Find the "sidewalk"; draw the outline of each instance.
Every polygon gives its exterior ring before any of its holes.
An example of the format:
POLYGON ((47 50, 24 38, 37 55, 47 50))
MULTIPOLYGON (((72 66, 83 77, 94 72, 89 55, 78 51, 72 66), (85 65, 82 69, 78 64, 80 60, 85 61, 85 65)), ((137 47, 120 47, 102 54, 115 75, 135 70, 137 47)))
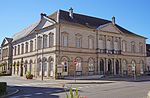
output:
POLYGON ((2 96, 0 96, 0 98, 8 98, 8 97, 13 95, 19 92, 19 91, 20 90, 13 87, 9 87, 8 85, 7 90, 7 94, 2 96))

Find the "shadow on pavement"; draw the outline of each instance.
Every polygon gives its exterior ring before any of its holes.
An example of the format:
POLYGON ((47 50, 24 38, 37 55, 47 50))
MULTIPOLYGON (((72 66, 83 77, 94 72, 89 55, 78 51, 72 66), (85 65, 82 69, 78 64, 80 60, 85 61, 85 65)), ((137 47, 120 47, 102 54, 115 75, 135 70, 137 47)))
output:
POLYGON ((25 86, 9 86, 10 88, 14 88, 19 89, 19 92, 18 93, 14 95, 9 97, 10 98, 59 98, 59 96, 55 94, 64 92, 66 91, 62 88, 58 88, 46 87, 39 87, 25 86))

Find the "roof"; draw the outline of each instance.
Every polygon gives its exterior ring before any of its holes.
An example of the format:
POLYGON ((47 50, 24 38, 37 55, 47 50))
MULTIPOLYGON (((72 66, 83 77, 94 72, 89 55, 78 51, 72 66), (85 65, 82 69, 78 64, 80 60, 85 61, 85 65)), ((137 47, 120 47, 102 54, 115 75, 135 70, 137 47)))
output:
POLYGON ((61 10, 60 9, 59 16, 60 22, 65 21, 69 22, 76 23, 89 27, 90 25, 90 27, 95 29, 101 25, 107 24, 107 23, 111 22, 111 21, 103 19, 90 16, 80 14, 74 13, 73 12, 73 17, 72 19, 69 15, 69 12, 61 10))
MULTIPOLYGON (((47 17, 53 19, 54 19, 56 22, 58 18, 60 23, 67 22, 78 24, 85 26, 89 28, 96 29, 101 26, 112 22, 109 20, 104 19, 100 18, 98 18, 86 15, 81 14, 73 13, 73 17, 72 19, 69 15, 69 12, 67 11, 61 10, 59 10, 57 11, 47 17)), ((41 21, 39 21, 33 24, 21 31, 17 33, 13 36, 13 41, 15 41, 24 37, 31 33, 39 23, 41 21)), ((121 31, 126 34, 137 36, 144 38, 145 38, 145 37, 138 35, 120 26, 116 24, 114 25, 121 31)))
MULTIPOLYGON (((65 21, 73 23, 75 23, 86 26, 86 27, 90 27, 91 28, 96 29, 102 25, 110 23, 112 23, 112 21, 100 18, 98 18, 86 15, 81 14, 73 13, 73 17, 72 19, 69 15, 69 12, 68 11, 60 10, 59 11, 59 18, 60 22, 64 22, 65 21)), ((132 35, 140 37, 144 38, 146 38, 142 36, 134 33, 116 24, 114 25, 122 32, 126 34, 132 35)))
POLYGON ((31 33, 31 31, 40 23, 38 22, 37 22, 33 24, 28 27, 17 33, 13 36, 13 41, 15 41, 26 36, 31 33))
POLYGON ((150 57, 150 44, 146 44, 146 48, 147 56, 150 57))

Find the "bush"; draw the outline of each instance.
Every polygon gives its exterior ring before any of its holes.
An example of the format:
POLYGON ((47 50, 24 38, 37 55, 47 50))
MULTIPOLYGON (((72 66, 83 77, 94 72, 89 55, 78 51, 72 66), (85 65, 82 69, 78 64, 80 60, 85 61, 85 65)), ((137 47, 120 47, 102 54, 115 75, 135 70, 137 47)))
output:
POLYGON ((6 94, 7 83, 5 82, 0 82, 0 96, 1 96, 5 94, 6 94))
POLYGON ((28 79, 33 79, 33 74, 32 76, 31 72, 27 72, 26 77, 28 79))

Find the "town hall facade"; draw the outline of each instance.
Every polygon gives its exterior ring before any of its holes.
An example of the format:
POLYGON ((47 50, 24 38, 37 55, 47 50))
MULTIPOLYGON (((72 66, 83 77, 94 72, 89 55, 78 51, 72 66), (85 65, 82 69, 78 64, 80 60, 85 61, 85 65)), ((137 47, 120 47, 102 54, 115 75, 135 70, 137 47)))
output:
POLYGON ((125 76, 132 75, 134 70, 137 74, 142 75, 146 69, 146 38, 131 32, 115 23, 115 17, 112 17, 112 21, 107 20, 90 16, 79 14, 73 12, 73 9, 68 10, 70 11, 59 10, 48 16, 45 14, 41 13, 41 19, 37 22, 26 28, 20 32, 15 34, 12 38, 5 38, 1 46, 1 64, 3 64, 2 68, 9 72, 13 75, 24 76, 27 72, 31 72, 35 77, 41 77, 42 75, 46 77, 55 77, 58 73, 63 76, 74 76, 74 74, 80 76, 85 75, 83 76, 94 75, 118 75, 125 76))

